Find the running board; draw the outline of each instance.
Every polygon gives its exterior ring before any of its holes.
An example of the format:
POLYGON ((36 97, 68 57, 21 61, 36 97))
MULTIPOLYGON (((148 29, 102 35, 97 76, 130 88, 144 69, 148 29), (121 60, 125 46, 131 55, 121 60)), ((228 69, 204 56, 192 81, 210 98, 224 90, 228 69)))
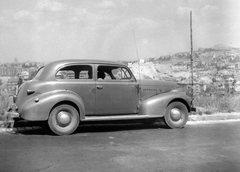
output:
POLYGON ((131 120, 146 119, 158 118, 162 117, 158 115, 159 116, 147 115, 137 115, 133 114, 135 115, 126 115, 110 116, 86 116, 85 119, 80 120, 83 121, 106 121, 121 120, 131 120))

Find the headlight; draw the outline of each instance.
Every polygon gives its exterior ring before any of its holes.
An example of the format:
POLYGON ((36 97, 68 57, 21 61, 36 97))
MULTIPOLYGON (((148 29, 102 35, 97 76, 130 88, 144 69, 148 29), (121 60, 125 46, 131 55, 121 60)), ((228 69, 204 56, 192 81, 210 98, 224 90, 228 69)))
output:
POLYGON ((178 85, 172 89, 171 92, 183 92, 183 88, 181 87, 179 86, 181 85, 178 85))

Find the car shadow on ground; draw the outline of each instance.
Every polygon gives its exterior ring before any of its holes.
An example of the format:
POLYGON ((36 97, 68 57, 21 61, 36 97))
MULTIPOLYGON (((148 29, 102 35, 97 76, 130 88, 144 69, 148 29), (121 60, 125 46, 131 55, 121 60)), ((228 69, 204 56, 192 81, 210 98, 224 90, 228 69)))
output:
POLYGON ((14 125, 14 133, 12 134, 16 134, 33 135, 53 135, 49 130, 47 127, 45 122, 33 122, 21 120, 22 121, 16 121, 14 125))
MULTIPOLYGON (((168 129, 168 127, 162 121, 158 121, 158 122, 147 124, 136 122, 131 123, 127 122, 123 122, 115 124, 110 123, 98 124, 81 124, 73 134, 82 133, 87 133, 92 132, 90 133, 109 132, 125 131, 128 130, 130 131, 135 130, 142 130, 157 129, 159 128, 164 129, 168 129)), ((54 135, 49 129, 46 122, 37 122, 21 121, 17 121, 19 122, 15 122, 14 128, 15 134, 32 135, 54 135)))
POLYGON ((143 130, 151 129, 155 129, 159 128, 168 129, 168 127, 162 122, 156 122, 151 124, 135 123, 127 123, 109 124, 98 124, 80 125, 76 131, 76 133, 85 133, 92 132, 96 133, 101 132, 113 132, 118 131, 135 130, 140 130, 145 129, 143 130))

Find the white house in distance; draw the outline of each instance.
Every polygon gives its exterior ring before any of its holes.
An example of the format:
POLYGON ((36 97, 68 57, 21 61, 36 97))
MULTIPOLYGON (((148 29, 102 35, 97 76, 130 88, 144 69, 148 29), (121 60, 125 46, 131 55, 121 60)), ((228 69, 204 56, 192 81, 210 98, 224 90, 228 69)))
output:
POLYGON ((140 64, 144 64, 145 62, 145 60, 144 59, 140 59, 139 62, 140 64))
POLYGON ((131 68, 133 64, 132 63, 128 63, 128 67, 131 68))

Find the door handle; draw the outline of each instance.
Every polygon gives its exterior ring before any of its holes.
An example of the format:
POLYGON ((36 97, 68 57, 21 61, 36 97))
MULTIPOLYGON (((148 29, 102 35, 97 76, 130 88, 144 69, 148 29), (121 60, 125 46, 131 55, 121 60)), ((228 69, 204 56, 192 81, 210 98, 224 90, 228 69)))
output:
POLYGON ((103 89, 103 86, 99 85, 95 86, 98 88, 96 89, 103 89))

